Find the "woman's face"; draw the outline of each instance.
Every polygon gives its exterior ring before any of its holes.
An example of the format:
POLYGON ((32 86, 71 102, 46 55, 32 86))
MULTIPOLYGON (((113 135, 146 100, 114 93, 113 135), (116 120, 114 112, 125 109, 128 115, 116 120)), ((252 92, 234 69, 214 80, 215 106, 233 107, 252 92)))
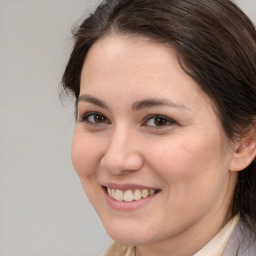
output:
POLYGON ((72 156, 73 164, 88 197, 101 219, 107 231, 113 239, 124 244, 153 244, 177 239, 179 243, 186 238, 200 240, 200 235, 204 239, 215 234, 227 218, 236 178, 228 169, 232 158, 232 149, 227 150, 225 137, 218 120, 211 100, 181 68, 175 51, 166 45, 153 43, 145 39, 113 35, 100 40, 93 45, 85 60, 81 76, 81 89, 78 105, 78 119, 73 141, 72 156))

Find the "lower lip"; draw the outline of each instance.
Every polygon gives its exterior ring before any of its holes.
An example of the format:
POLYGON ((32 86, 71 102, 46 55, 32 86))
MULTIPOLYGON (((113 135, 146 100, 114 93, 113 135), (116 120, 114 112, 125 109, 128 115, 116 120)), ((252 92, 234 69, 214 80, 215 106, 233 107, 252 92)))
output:
POLYGON ((118 201, 110 197, 104 188, 104 191, 106 199, 107 202, 110 207, 116 210, 123 211, 129 211, 136 210, 145 206, 150 203, 150 201, 154 199, 159 193, 160 192, 155 193, 155 194, 150 196, 146 198, 143 198, 139 200, 135 200, 130 202, 120 201, 118 201))

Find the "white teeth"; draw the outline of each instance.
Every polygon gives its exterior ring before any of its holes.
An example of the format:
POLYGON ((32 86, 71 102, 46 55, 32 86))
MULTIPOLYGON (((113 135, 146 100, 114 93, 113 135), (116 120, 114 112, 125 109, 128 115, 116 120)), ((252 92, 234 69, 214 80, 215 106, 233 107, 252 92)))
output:
POLYGON ((142 197, 144 198, 148 197, 149 194, 149 190, 147 189, 143 189, 142 192, 142 197))
POLYGON ((142 196, 142 194, 140 190, 138 189, 136 189, 134 195, 134 200, 140 200, 142 196))
POLYGON ((153 195, 155 192, 155 190, 154 189, 150 189, 149 194, 149 195, 153 195))
POLYGON ((108 188, 107 189, 108 195, 118 201, 121 201, 130 202, 135 200, 136 201, 147 197, 152 195, 156 193, 156 190, 152 189, 136 189, 135 191, 129 190, 123 191, 118 189, 108 188))
POLYGON ((111 195, 114 199, 115 195, 115 189, 111 189, 111 195))
POLYGON ((110 188, 107 188, 107 191, 110 196, 111 194, 112 193, 110 188))
POLYGON ((124 197, 124 195, 122 191, 120 190, 116 190, 114 195, 114 199, 116 199, 118 201, 123 201, 124 197))
POLYGON ((129 202, 130 202, 134 200, 134 198, 133 194, 131 190, 128 190, 124 192, 124 201, 129 202))

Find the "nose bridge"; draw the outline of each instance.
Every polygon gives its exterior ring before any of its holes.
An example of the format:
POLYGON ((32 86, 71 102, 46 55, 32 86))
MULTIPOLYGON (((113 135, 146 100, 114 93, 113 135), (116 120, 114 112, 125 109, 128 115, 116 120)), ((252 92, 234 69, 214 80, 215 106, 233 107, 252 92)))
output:
POLYGON ((102 159, 101 162, 102 165, 105 170, 113 174, 120 174, 126 172, 139 170, 142 167, 143 163, 142 157, 139 146, 137 142, 138 137, 136 132, 131 127, 124 125, 119 125, 113 129, 110 137, 108 146, 102 159))

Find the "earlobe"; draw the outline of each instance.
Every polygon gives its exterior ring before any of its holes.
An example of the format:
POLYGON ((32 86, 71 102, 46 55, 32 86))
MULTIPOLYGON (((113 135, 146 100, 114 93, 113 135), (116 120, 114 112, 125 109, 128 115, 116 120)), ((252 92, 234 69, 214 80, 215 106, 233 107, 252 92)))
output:
POLYGON ((256 127, 252 126, 248 132, 245 135, 236 145, 231 162, 230 163, 230 171, 240 171, 244 169, 249 166, 256 156, 256 127))

